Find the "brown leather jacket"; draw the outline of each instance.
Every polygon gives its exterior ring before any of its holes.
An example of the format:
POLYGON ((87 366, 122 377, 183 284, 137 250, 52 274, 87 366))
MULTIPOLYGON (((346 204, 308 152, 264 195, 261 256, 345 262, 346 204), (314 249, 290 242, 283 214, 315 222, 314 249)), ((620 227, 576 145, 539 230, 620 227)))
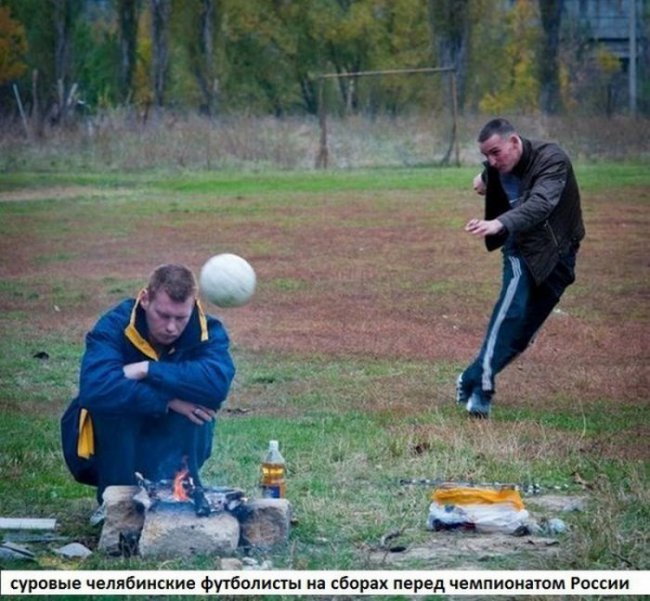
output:
POLYGON ((522 157, 512 172, 521 179, 521 203, 515 208, 511 208, 497 171, 486 163, 482 178, 486 184, 485 207, 485 218, 489 220, 498 218, 507 230, 496 235, 486 237, 485 242, 488 250, 493 250, 503 245, 509 233, 513 234, 518 248, 530 269, 537 285, 541 284, 553 270, 561 256, 576 251, 585 234, 585 230, 582 218, 579 190, 570 159, 562 149, 554 143, 529 140, 522 137, 523 147, 522 157))

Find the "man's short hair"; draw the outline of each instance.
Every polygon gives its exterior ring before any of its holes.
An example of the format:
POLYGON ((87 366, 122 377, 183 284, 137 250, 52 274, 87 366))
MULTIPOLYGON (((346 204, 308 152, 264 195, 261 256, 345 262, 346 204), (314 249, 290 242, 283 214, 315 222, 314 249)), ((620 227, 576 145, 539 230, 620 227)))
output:
POLYGON ((477 141, 481 144, 496 134, 503 138, 515 133, 517 133, 513 125, 507 120, 503 118, 497 118, 493 119, 483 126, 479 133, 477 141))
POLYGON ((159 266, 151 273, 147 287, 147 290, 151 298, 154 298, 161 289, 167 294, 173 302, 184 302, 189 298, 197 295, 198 289, 197 283, 194 275, 192 271, 184 265, 172 264, 164 264, 159 266))

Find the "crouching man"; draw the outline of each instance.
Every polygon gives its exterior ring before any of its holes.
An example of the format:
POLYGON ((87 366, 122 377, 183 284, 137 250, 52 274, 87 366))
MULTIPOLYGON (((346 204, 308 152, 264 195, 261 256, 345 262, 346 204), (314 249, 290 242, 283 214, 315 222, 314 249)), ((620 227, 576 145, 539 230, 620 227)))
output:
POLYGON ((136 485, 136 472, 153 481, 171 478, 185 466, 194 476, 211 454, 216 413, 227 396, 235 371, 229 348, 229 339, 221 321, 204 313, 197 299, 198 288, 193 273, 183 265, 165 264, 154 270, 145 289, 134 299, 125 300, 104 314, 88 334, 80 371, 79 394, 71 403, 60 421, 65 462, 76 480, 97 487, 97 499, 101 503, 104 489, 110 485, 136 485))

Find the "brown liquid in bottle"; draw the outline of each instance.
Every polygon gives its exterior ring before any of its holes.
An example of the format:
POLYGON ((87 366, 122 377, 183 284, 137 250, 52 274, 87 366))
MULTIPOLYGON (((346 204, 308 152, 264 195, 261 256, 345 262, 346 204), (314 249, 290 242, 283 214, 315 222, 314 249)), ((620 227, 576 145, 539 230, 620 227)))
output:
POLYGON ((262 464, 261 471, 262 472, 260 486, 262 490, 262 496, 265 498, 284 498, 286 493, 286 481, 285 483, 286 468, 284 459, 280 453, 277 441, 270 441, 268 450, 265 458, 262 464))

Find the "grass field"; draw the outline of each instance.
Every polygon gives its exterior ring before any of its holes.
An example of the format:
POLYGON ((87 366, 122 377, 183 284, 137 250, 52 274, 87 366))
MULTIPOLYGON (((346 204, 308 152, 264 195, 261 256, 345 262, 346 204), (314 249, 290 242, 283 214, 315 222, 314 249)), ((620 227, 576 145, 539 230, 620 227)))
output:
MULTIPOLYGON (((452 569, 458 567, 518 569, 650 569, 649 395, 648 390, 650 171, 647 164, 578 166, 587 234, 579 259, 578 276, 533 346, 501 375, 492 420, 472 422, 452 403, 455 376, 477 349, 499 285, 500 257, 463 233, 464 222, 482 211, 469 186, 475 169, 383 169, 342 172, 182 173, 13 173, 0 178, 0 516, 57 518, 60 534, 95 548, 100 531, 87 523, 94 504, 94 490, 74 483, 64 467, 59 448, 58 419, 75 392, 84 335, 100 314, 122 298, 135 295, 153 267, 167 261, 185 262, 196 271, 210 255, 226 251, 246 256, 258 273, 258 289, 253 303, 241 309, 215 310, 229 329, 238 372, 228 403, 219 416, 215 453, 203 471, 205 483, 238 486, 255 496, 259 462, 270 438, 278 439, 289 466, 288 493, 296 518, 289 544, 267 555, 276 567, 303 569, 452 569), (586 498, 586 510, 561 516, 571 528, 551 546, 527 545, 514 537, 480 548, 455 533, 434 534, 425 529, 430 487, 399 484, 402 478, 537 482, 547 491, 586 498), (381 537, 398 528, 403 553, 385 553, 378 547, 381 537)), ((110 559, 96 553, 83 562, 58 559, 47 545, 40 545, 36 562, 22 567, 108 569, 150 567, 140 559, 110 559)), ((215 557, 165 562, 167 570, 215 567, 215 557)))

